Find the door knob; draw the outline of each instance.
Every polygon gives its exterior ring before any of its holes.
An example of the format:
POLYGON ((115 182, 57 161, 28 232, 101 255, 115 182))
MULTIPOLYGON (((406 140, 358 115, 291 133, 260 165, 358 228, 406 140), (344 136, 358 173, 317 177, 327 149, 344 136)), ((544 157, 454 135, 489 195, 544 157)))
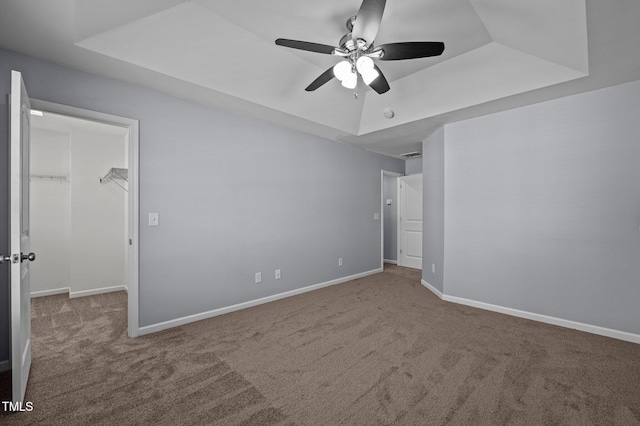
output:
POLYGON ((34 253, 30 253, 27 255, 23 254, 21 254, 21 262, 23 262, 26 260, 33 261, 37 258, 36 257, 34 253))
POLYGON ((0 263, 6 262, 10 262, 11 260, 11 256, 0 255, 0 263))

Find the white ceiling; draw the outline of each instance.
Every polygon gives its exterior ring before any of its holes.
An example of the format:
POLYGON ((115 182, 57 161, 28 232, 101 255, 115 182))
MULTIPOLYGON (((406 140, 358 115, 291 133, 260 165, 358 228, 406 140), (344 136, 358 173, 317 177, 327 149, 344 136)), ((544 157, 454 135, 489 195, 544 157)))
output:
POLYGON ((378 62, 392 89, 381 96, 360 84, 357 99, 335 79, 312 93, 303 90, 315 78, 338 61, 336 57, 275 46, 278 37, 335 45, 346 32, 345 21, 357 12, 362 0, 326 0, 318 3, 295 0, 135 0, 0 0, 0 46, 58 63, 139 84, 174 95, 394 156, 420 149, 420 142, 441 124, 620 83, 640 79, 640 57, 636 46, 640 40, 640 3, 636 0, 520 0, 516 2, 493 0, 388 0, 376 44, 405 41, 443 41, 446 47, 443 56, 403 61, 378 62), (389 120, 382 113, 390 107, 396 114, 389 120))

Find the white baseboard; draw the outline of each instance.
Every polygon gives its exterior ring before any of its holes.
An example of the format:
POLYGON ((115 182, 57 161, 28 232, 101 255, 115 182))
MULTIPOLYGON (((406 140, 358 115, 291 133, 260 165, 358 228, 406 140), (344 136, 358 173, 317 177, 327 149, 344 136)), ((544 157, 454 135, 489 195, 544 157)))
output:
POLYGON ((69 287, 42 291, 31 292, 30 297, 34 298, 54 295, 61 294, 69 294, 69 298, 74 298, 88 296, 98 294, 119 291, 125 290, 128 294, 128 287, 123 285, 119 286, 115 286, 81 291, 72 292, 69 287))
POLYGON ((139 328, 139 335, 144 335, 153 333, 194 322, 225 314, 293 296, 316 290, 326 287, 339 284, 382 272, 381 268, 373 270, 309 286, 265 297, 201 313, 183 317, 139 328))
POLYGON ((397 265, 397 260, 384 259, 383 262, 384 263, 392 264, 397 265))
POLYGON ((2 360, 4 361, 0 361, 0 373, 2 373, 10 370, 10 365, 9 360, 2 360))
POLYGON ((66 294, 70 292, 70 288, 69 287, 65 287, 65 288, 54 289, 50 290, 31 292, 30 296, 33 298, 48 296, 60 294, 66 294))
POLYGON ((586 332, 630 342, 640 344, 640 335, 636 334, 578 322, 520 310, 487 303, 444 294, 428 283, 424 280, 421 280, 422 285, 429 289, 441 299, 450 302, 469 306, 513 316, 545 323, 586 332))
POLYGON ((102 288, 87 290, 73 292, 69 292, 69 298, 75 298, 88 296, 105 293, 120 291, 124 291, 128 292, 128 288, 122 284, 118 286, 106 287, 102 288))
POLYGON ((442 292, 441 292, 436 288, 427 282, 423 279, 421 279, 421 284, 431 291, 432 292, 441 299, 444 299, 444 296, 442 292))

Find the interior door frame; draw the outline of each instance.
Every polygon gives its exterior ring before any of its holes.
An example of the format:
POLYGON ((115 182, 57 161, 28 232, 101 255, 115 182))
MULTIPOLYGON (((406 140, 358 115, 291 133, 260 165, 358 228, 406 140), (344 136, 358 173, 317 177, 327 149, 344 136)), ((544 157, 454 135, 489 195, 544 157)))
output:
POLYGON ((31 105, 32 109, 73 117, 86 120, 128 128, 128 222, 129 248, 128 252, 129 264, 128 289, 128 337, 136 337, 140 336, 139 323, 139 121, 134 119, 104 113, 41 100, 31 98, 31 105))
MULTIPOLYGON (((385 170, 381 170, 381 177, 380 184, 381 182, 380 193, 380 220, 381 242, 380 265, 380 269, 384 271, 384 208, 385 204, 384 189, 384 177, 387 176, 396 177, 396 178, 404 176, 402 173, 394 172, 385 170)), ((396 222, 396 227, 398 227, 400 223, 396 222)))

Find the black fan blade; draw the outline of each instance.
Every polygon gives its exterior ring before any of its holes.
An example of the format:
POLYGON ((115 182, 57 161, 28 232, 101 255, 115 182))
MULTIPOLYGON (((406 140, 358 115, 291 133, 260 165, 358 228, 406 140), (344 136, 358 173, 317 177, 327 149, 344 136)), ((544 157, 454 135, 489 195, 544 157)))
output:
POLYGON ((356 16, 352 31, 352 40, 357 44, 358 39, 365 41, 365 49, 369 47, 374 41, 377 35, 382 18, 384 10, 386 4, 386 0, 363 0, 362 4, 356 16))
POLYGON ((315 80, 304 90, 308 91, 313 91, 317 89, 331 80, 334 76, 333 67, 331 67, 322 74, 315 80))
POLYGON ((291 48, 308 51, 326 54, 331 54, 335 49, 335 47, 327 45, 316 43, 294 40, 278 38, 275 42, 278 45, 291 48))
POLYGON ((444 50, 444 43, 440 42, 402 42, 398 43, 390 43, 377 46, 376 49, 382 49, 384 53, 379 59, 382 60, 399 60, 421 58, 441 55, 444 50))
POLYGON ((379 94, 386 93, 390 88, 390 87, 380 68, 376 65, 373 66, 380 75, 374 80, 373 80, 369 86, 379 94))

